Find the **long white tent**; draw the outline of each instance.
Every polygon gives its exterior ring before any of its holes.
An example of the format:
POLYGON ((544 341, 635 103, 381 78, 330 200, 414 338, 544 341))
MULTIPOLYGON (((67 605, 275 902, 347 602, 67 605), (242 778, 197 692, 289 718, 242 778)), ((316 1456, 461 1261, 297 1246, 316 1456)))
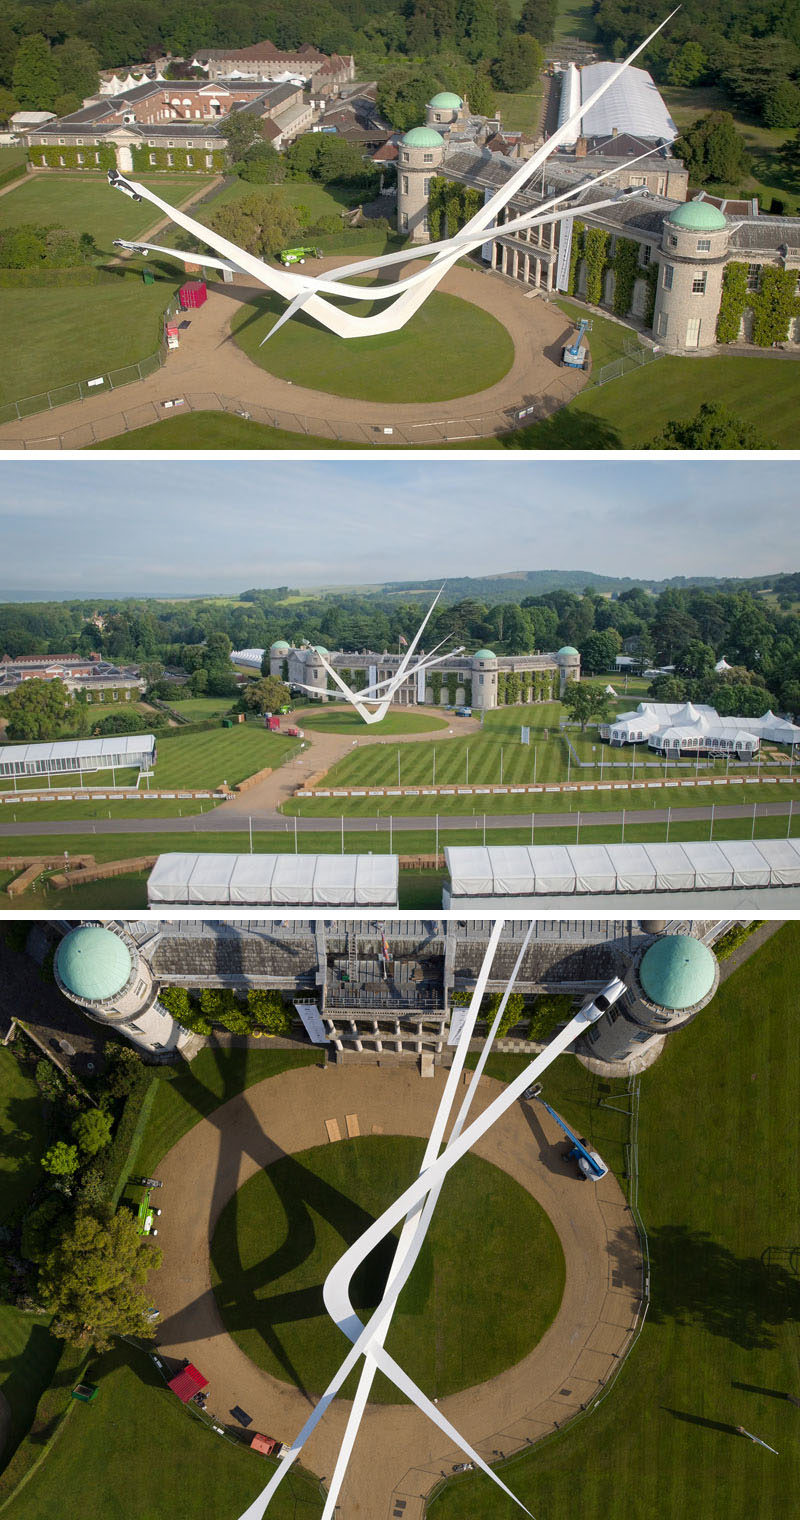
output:
POLYGON ((87 772, 117 768, 151 769, 156 760, 156 737, 152 734, 141 734, 75 740, 0 746, 0 776, 10 777, 87 772))
POLYGON ((260 907, 378 908, 398 906, 399 857, 395 855, 229 854, 212 852, 197 854, 170 853, 159 856, 148 880, 148 905, 260 907))
POLYGON ((444 908, 481 907, 497 903, 521 907, 536 899, 570 896, 636 894, 662 894, 800 887, 800 840, 784 839, 774 840, 558 846, 446 847, 445 856, 449 879, 444 892, 444 908))

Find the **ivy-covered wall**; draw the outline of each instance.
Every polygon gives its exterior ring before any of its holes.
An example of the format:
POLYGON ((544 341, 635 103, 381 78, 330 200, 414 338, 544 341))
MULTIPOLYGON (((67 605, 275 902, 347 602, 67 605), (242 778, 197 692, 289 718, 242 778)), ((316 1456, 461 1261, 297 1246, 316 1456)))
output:
POLYGON ((583 222, 575 220, 573 230, 568 281, 568 292, 571 296, 577 292, 581 267, 586 266, 586 299, 589 304, 599 305, 603 302, 607 272, 614 271, 614 289, 612 308, 617 316, 624 317, 632 311, 636 281, 641 278, 647 280, 649 288, 645 316, 646 325, 652 325, 657 283, 658 265, 654 263, 644 267, 639 263, 640 245, 636 240, 618 237, 611 252, 612 235, 598 228, 588 229, 583 222))
POLYGON ((216 172, 224 168, 224 151, 214 149, 211 154, 212 165, 207 164, 208 153, 205 148, 191 149, 177 148, 173 149, 153 148, 145 144, 131 148, 134 170, 139 173, 155 170, 185 173, 208 173, 210 168, 216 172))
POLYGON ((559 674, 555 671, 535 671, 498 672, 497 685, 498 706, 535 703, 552 700, 559 674))
POLYGON ((441 237, 452 236, 474 216, 483 204, 483 197, 478 190, 448 180, 441 176, 434 176, 431 182, 428 206, 428 227, 431 240, 436 241, 441 237))
POLYGON ((79 147, 72 145, 53 145, 38 144, 30 146, 28 155, 30 163, 40 167, 60 168, 78 170, 107 170, 116 167, 116 157, 114 148, 109 145, 79 147), (80 154, 84 162, 78 161, 80 154))
POLYGON ((744 312, 749 309, 753 314, 751 341, 757 346, 768 347, 789 338, 792 321, 800 315, 800 299, 797 295, 797 271, 764 266, 762 270, 759 290, 755 291, 747 289, 748 265, 733 261, 726 266, 716 333, 718 342, 727 344, 737 341, 744 312))

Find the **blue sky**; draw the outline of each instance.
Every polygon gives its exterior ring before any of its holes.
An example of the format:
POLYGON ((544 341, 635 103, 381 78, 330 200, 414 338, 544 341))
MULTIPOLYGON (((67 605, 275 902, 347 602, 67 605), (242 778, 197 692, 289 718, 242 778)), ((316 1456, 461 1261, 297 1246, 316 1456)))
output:
POLYGON ((0 462, 0 598, 30 596, 64 598, 93 594, 230 592, 254 586, 316 586, 558 568, 654 578, 683 574, 744 575, 797 567, 796 464, 759 458, 545 460, 494 455, 451 463, 448 459, 289 460, 273 454, 245 460, 57 459, 0 462))

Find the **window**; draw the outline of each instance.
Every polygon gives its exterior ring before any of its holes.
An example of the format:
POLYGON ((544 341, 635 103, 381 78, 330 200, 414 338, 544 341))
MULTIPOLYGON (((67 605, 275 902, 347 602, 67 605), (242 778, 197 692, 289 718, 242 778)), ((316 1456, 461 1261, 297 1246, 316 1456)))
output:
POLYGON ((432 182, 432 177, 429 177, 425 179, 424 178, 423 187, 424 194, 428 195, 430 193, 430 189, 432 182))
POLYGON ((667 335, 668 329, 668 315, 662 311, 658 313, 656 324, 656 335, 664 339, 667 335))
POLYGON ((678 243, 678 239, 676 235, 670 234, 668 241, 669 246, 676 247, 678 243))
POLYGON ((155 165, 157 160, 156 159, 156 153, 152 151, 149 155, 149 162, 151 165, 155 165))
POLYGON ((403 181, 403 194, 408 196, 409 190, 409 178, 407 175, 403 175, 402 179, 403 181))
POLYGON ((186 153, 186 165, 189 169, 194 166, 194 157, 192 153, 186 153))
POLYGON ((174 166, 174 154, 168 151, 167 156, 167 162, 170 167, 174 166))
POLYGON ((401 230, 408 230, 408 213, 402 213, 401 218, 401 230))
POLYGON ((710 251, 711 245, 711 239, 699 239, 697 242, 697 251, 710 251))
POLYGON ((674 267, 665 263, 663 267, 662 288, 668 291, 673 288, 674 267))
POLYGON ((641 262, 643 267, 646 267, 651 263, 652 251, 651 245, 647 244, 641 249, 641 262))
POLYGON ((84 156, 82 152, 77 152, 76 156, 78 164, 84 164, 84 156))
POLYGON ((692 292, 698 294, 705 294, 706 290, 707 276, 706 270, 700 272, 693 277, 692 288, 692 292))
POLYGON ((427 153, 423 155, 423 163, 433 163, 433 153, 427 153))
POLYGON ((700 318, 690 318, 687 324, 686 339, 686 348, 695 348, 699 346, 701 323, 700 318))
POLYGON ((401 157, 404 163, 408 163, 410 159, 410 155, 408 150, 403 150, 401 157))
POLYGON ((750 291, 759 291, 761 280, 761 266, 758 264, 749 264, 747 274, 747 289, 750 291))

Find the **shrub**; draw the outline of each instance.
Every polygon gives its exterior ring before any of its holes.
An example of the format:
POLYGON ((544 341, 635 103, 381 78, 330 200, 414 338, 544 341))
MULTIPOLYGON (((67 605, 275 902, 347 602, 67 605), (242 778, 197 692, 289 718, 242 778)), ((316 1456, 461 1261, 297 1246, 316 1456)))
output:
POLYGON ((74 1145, 69 1145, 63 1141, 56 1141, 41 1158, 42 1168, 55 1177, 67 1178, 73 1176, 79 1165, 78 1148, 74 1145))
POLYGON ((566 994, 545 994, 537 997, 531 1015, 527 1037, 530 1041, 543 1042, 549 1038, 557 1025, 568 1021, 572 1014, 572 998, 566 994))
POLYGON ((72 1135, 80 1150, 89 1156, 93 1156, 110 1144, 113 1120, 110 1114, 101 1109, 90 1109, 78 1115, 72 1124, 72 1135))
POLYGON ((247 995, 247 1005, 250 1016, 255 1023, 264 1027, 269 1034, 275 1036, 288 1036, 291 1030, 291 1017, 279 992, 258 990, 253 989, 247 995))

